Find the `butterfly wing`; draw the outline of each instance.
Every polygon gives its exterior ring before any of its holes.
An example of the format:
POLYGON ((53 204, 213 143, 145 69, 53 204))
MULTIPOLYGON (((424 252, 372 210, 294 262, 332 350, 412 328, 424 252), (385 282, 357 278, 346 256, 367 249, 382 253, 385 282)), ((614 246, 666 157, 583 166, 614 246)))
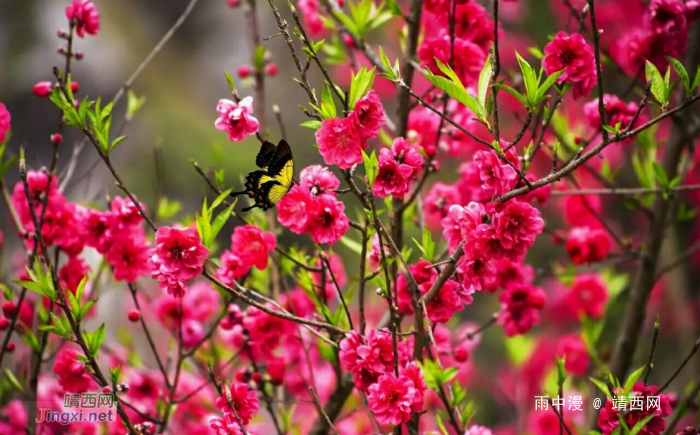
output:
POLYGON ((246 189, 241 192, 233 192, 232 197, 244 193, 254 200, 254 204, 242 210, 244 212, 256 207, 266 210, 273 207, 288 193, 292 186, 294 170, 291 149, 286 141, 281 140, 270 156, 270 149, 275 146, 268 142, 264 143, 256 159, 256 164, 266 170, 260 170, 252 172, 246 178, 246 189))
POLYGON ((262 143, 261 148, 256 158, 256 165, 262 169, 266 169, 269 165, 275 154, 277 147, 273 144, 267 141, 262 143))

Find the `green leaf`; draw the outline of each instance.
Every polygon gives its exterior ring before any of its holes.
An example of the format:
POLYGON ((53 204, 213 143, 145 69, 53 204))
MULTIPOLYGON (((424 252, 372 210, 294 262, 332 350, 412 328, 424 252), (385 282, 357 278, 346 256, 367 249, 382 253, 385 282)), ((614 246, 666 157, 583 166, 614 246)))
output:
POLYGON ((592 377, 589 377, 589 380, 609 398, 612 398, 611 394, 606 383, 592 377))
POLYGON ((341 243, 354 252, 359 255, 362 251, 362 245, 354 240, 353 240, 346 236, 342 236, 340 240, 341 243))
POLYGON ((321 111, 320 112, 324 119, 328 119, 335 118, 337 115, 336 107, 332 97, 330 87, 327 81, 324 88, 322 92, 320 106, 321 111))
POLYGON ((526 107, 530 107, 527 97, 511 87, 503 84, 495 84, 494 86, 500 90, 506 91, 518 100, 522 105, 526 107))
POLYGON ((436 244, 432 237, 432 233, 428 228, 428 226, 424 226, 423 234, 422 239, 422 247, 426 256, 427 260, 432 263, 435 259, 435 252, 436 244))
POLYGON ((387 8, 396 16, 403 16, 403 13, 400 8, 396 0, 387 0, 386 3, 387 8))
POLYGON ((652 165, 655 179, 657 180, 662 187, 668 187, 669 183, 668 177, 663 167, 654 161, 652 165))
POLYGON ((36 336, 32 330, 28 328, 24 328, 24 333, 20 334, 20 338, 32 349, 36 351, 40 351, 40 344, 36 336))
POLYGON ((119 380, 121 369, 121 364, 117 366, 109 369, 111 383, 113 384, 117 384, 119 380))
POLYGON ((537 94, 539 85, 539 81, 536 75, 534 70, 528 62, 521 57, 516 50, 516 57, 518 61, 522 74, 524 83, 526 88, 526 92, 528 100, 532 107, 537 99, 537 94))
POLYGON ((641 420, 637 422, 630 432, 630 435, 636 435, 645 427, 648 422, 656 416, 656 415, 652 413, 652 414, 648 415, 641 420))
POLYGON ((109 148, 110 153, 119 143, 120 143, 126 139, 127 139, 127 136, 120 136, 115 139, 112 142, 109 148))
POLYGON ((171 201, 166 197, 161 197, 158 206, 157 213, 157 217, 159 221, 164 222, 169 221, 181 210, 182 206, 181 202, 175 201, 171 201))
POLYGON ((375 150, 372 151, 371 155, 367 156, 364 150, 362 150, 363 159, 365 171, 367 178, 368 187, 372 187, 377 176, 378 172, 378 160, 375 150))
POLYGON ((469 109, 482 121, 486 123, 486 117, 485 110, 477 98, 469 94, 459 78, 453 70, 449 66, 444 64, 436 58, 435 60, 439 69, 444 74, 450 79, 433 74, 430 70, 424 73, 424 77, 434 85, 458 101, 469 109))
POLYGON ((106 333, 105 326, 104 322, 100 327, 99 326, 92 336, 91 341, 89 345, 90 355, 94 357, 96 356, 105 338, 106 333))
POLYGON ((236 91, 234 81, 230 73, 226 72, 224 72, 225 77, 229 87, 232 93, 236 91))
POLYGON ((547 78, 538 89, 536 99, 536 104, 538 104, 546 99, 546 95, 545 94, 551 87, 561 75, 565 70, 561 70, 556 72, 547 77, 547 78))
POLYGON ((519 366, 525 362, 529 356, 534 346, 533 340, 530 336, 522 335, 512 337, 505 339, 506 352, 509 359, 515 366, 519 366))
POLYGON ((381 46, 379 48, 379 53, 380 59, 386 71, 380 74, 380 76, 388 79, 392 81, 396 81, 400 78, 400 74, 398 64, 395 64, 395 67, 392 67, 389 60, 381 46))
POLYGON ((693 96, 700 85, 700 66, 698 66, 698 68, 692 84, 690 88, 690 92, 688 96, 693 96))
POLYGON ((258 71, 262 71, 265 66, 265 55, 267 50, 264 45, 257 45, 254 50, 253 59, 253 64, 254 68, 258 71))
POLYGON ((630 374, 625 383, 624 390, 624 395, 626 398, 629 394, 632 388, 642 374, 646 368, 646 366, 642 366, 630 374))
POLYGON ((232 189, 228 189, 228 190, 221 192, 213 202, 209 208, 210 211, 215 209, 217 207, 230 195, 232 189))
POLYGON ((487 56, 483 67, 480 73, 478 81, 477 92, 478 99, 482 106, 486 107, 486 97, 492 73, 492 65, 491 60, 489 56, 487 56))
POLYGON ((529 47, 528 50, 529 53, 534 57, 539 60, 542 60, 544 57, 544 53, 537 47, 529 47))
POLYGON ((560 388, 563 385, 566 380, 567 376, 565 368, 565 357, 557 357, 557 384, 560 388))
POLYGON ((368 71, 366 67, 362 67, 357 73, 357 75, 351 72, 351 81, 347 104, 349 109, 354 109, 356 102, 364 96, 372 87, 376 73, 376 67, 368 71))
POLYGON ((689 76, 683 64, 679 61, 670 56, 666 56, 666 58, 671 64, 677 73, 683 83, 687 98, 691 95, 691 85, 689 76))
POLYGON ((315 120, 309 120, 300 124, 300 126, 308 128, 315 130, 317 130, 321 128, 321 121, 315 120))
POLYGON ((651 92, 657 101, 663 109, 666 105, 668 101, 665 99, 666 91, 666 87, 663 79, 661 75, 656 66, 647 60, 645 68, 645 73, 647 82, 651 82, 651 92))
POLYGON ((13 373, 7 368, 4 368, 4 374, 11 386, 21 393, 24 393, 24 390, 21 384, 17 379, 13 373))
POLYGON ((208 241, 209 243, 208 247, 213 243, 223 227, 230 217, 235 206, 237 202, 238 198, 236 198, 230 206, 226 208, 223 212, 219 213, 212 223, 210 237, 212 238, 208 241))

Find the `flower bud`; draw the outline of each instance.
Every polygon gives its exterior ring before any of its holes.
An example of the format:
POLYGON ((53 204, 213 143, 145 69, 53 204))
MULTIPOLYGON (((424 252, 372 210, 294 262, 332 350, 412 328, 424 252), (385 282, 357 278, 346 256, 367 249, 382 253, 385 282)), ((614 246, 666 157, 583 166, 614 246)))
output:
POLYGON ((269 63, 265 68, 265 71, 269 76, 274 77, 276 74, 277 76, 278 70, 279 70, 277 65, 273 63, 269 63))
POLYGON ((4 317, 0 317, 0 331, 2 331, 6 330, 9 326, 9 321, 6 317, 2 316, 4 317))
POLYGON ((50 136, 50 138, 53 144, 57 145, 61 143, 63 138, 62 139, 62 135, 59 133, 55 133, 50 136))
POLYGON ((79 376, 83 374, 85 371, 84 363, 77 361, 70 366, 70 370, 72 374, 79 376))
POLYGON ((48 81, 43 81, 35 84, 32 91, 35 95, 41 98, 45 98, 49 96, 51 92, 52 88, 52 83, 48 81))
POLYGON ((246 65, 241 65, 238 70, 238 77, 242 79, 249 77, 251 73, 251 69, 250 66, 246 65))
POLYGON ((140 319, 140 312, 137 310, 131 310, 128 314, 128 320, 131 322, 138 322, 140 319))
POLYGON ((2 308, 3 313, 8 317, 15 313, 16 307, 15 303, 12 301, 7 301, 3 303, 2 308))
POLYGON ((71 82, 71 89, 73 93, 77 93, 78 92, 80 88, 79 83, 74 81, 75 82, 71 82))
POLYGON ((84 52, 81 50, 79 50, 74 53, 76 61, 77 60, 82 60, 84 57, 84 52))
POLYGON ((7 352, 11 353, 14 352, 15 348, 15 346, 14 342, 9 342, 7 345, 6 350, 7 348, 7 352))

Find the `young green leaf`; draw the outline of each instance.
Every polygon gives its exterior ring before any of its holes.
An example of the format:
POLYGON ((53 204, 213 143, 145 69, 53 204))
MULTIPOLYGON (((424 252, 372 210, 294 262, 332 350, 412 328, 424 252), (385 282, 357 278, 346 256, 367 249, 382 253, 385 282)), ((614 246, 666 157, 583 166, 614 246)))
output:
POLYGON ((506 91, 518 100, 524 107, 531 108, 531 106, 528 101, 527 97, 511 87, 503 84, 495 84, 494 86, 500 90, 506 91))
POLYGON ((327 81, 324 88, 322 92, 320 110, 321 108, 321 114, 325 119, 329 119, 334 118, 337 116, 336 106, 331 94, 331 90, 327 81))
POLYGON ((635 424, 633 428, 630 430, 629 434, 632 435, 637 435, 646 425, 649 421, 655 417, 656 417, 656 414, 652 413, 652 414, 646 416, 635 424))
POLYGON ((647 60, 646 63, 645 70, 646 80, 651 83, 651 92, 654 97, 663 109, 666 106, 667 102, 665 98, 666 92, 666 88, 664 80, 661 75, 656 66, 647 60))
POLYGON ((700 66, 698 66, 693 82, 691 85, 689 95, 687 96, 693 96, 700 85, 700 66))
POLYGON ((655 179, 657 180, 662 187, 666 187, 670 184, 669 183, 668 177, 663 167, 657 163, 653 161, 653 170, 655 179))
POLYGON ((522 74, 528 100, 533 107, 537 98, 537 94, 539 85, 539 80, 534 70, 530 64, 520 56, 516 50, 516 57, 520 67, 522 74))
POLYGON ((629 394, 632 388, 642 374, 646 368, 646 366, 642 366, 630 374, 625 383, 624 390, 624 395, 626 398, 629 394))
POLYGON ((486 107, 486 97, 492 73, 492 65, 491 58, 487 56, 483 67, 480 73, 478 81, 477 92, 478 99, 482 106, 486 107))
POLYGON ((536 104, 538 104, 546 99, 546 95, 545 94, 551 87, 561 75, 565 70, 561 70, 555 72, 547 77, 547 78, 537 90, 536 100, 536 104))
POLYGON ((304 122, 300 124, 300 126, 308 128, 315 130, 317 130, 321 128, 321 121, 315 120, 316 119, 312 120, 309 120, 304 122))
POLYGON ((600 380, 590 377, 589 376, 589 380, 609 398, 612 398, 610 391, 606 383, 600 380))
POLYGON ((675 70, 683 83, 687 98, 691 95, 691 85, 689 76, 683 64, 679 61, 670 56, 666 56, 667 61, 668 60, 675 70))
POLYGON ((369 187, 373 186, 375 180, 378 173, 378 161, 376 153, 373 149, 372 153, 368 156, 363 149, 362 153, 365 170, 367 177, 367 182, 369 187))

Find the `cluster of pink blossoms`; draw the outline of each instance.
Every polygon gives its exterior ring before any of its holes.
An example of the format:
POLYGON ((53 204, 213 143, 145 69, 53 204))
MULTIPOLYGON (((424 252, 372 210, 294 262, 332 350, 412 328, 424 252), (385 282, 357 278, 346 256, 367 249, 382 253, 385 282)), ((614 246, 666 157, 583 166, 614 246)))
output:
POLYGON ((237 102, 226 99, 221 99, 218 103, 216 109, 219 116, 215 122, 216 129, 227 133, 229 140, 235 142, 242 141, 246 136, 253 135, 259 131, 259 122, 253 115, 253 98, 249 96, 237 102))
POLYGON ((650 61, 662 71, 668 66, 667 55, 678 59, 685 52, 690 24, 700 16, 698 3, 693 1, 684 2, 680 0, 653 0, 648 4, 641 21, 641 26, 627 30, 614 47, 613 57, 620 64, 627 74, 636 75, 642 73, 646 60, 650 61))
POLYGON ((565 71, 557 78, 557 83, 568 83, 572 85, 574 98, 587 97, 597 82, 596 66, 593 49, 580 34, 574 34, 568 35, 564 32, 558 32, 554 39, 543 48, 545 56, 542 62, 543 69, 549 75, 561 70, 565 71))
MULTIPOLYGON (((495 260, 507 260, 514 264, 521 264, 527 252, 543 229, 544 223, 538 210, 525 202, 512 200, 501 204, 490 204, 486 206, 477 202, 471 202, 465 207, 453 205, 442 222, 444 236, 451 251, 455 251, 461 244, 464 254, 458 265, 457 269, 462 279, 462 285, 473 290, 490 289, 498 278, 495 260)), ((540 321, 538 312, 544 307, 545 295, 542 289, 533 286, 530 281, 516 279, 505 283, 500 299, 502 306, 501 316, 499 320, 508 336, 525 333, 540 321)))
POLYGON ((399 425, 410 421, 412 414, 423 411, 425 393, 427 389, 422 373, 415 363, 411 362, 405 342, 398 343, 398 376, 394 362, 392 338, 389 332, 372 330, 365 338, 355 331, 348 334, 340 344, 340 358, 345 368, 352 373, 356 388, 360 391, 368 393, 367 398, 369 408, 381 424, 399 425))
POLYGON ((368 148, 367 140, 378 136, 381 127, 385 122, 384 109, 378 95, 373 91, 369 91, 365 96, 357 101, 354 108, 346 118, 335 118, 323 120, 320 129, 316 131, 315 137, 319 147, 319 151, 327 165, 336 165, 342 169, 348 169, 363 162, 362 151, 368 148))
POLYGON ((421 62, 421 66, 426 67, 436 74, 440 74, 435 58, 444 64, 451 63, 452 68, 467 87, 475 86, 479 74, 488 56, 489 46, 494 36, 494 24, 485 8, 473 0, 461 1, 456 3, 454 21, 454 56, 452 56, 452 47, 450 31, 450 2, 445 0, 437 0, 424 3, 423 21, 430 32, 418 48, 417 55, 421 62))
POLYGON ((404 138, 396 138, 390 148, 383 148, 379 151, 378 162, 378 171, 376 179, 372 187, 373 193, 375 196, 383 198, 391 195, 395 198, 402 199, 409 190, 413 182, 417 177, 424 164, 423 156, 404 138))
POLYGON ((6 139, 7 135, 10 130, 11 126, 11 116, 5 105, 2 103, 0 103, 0 144, 4 143, 6 139))
MULTIPOLYGON (((598 425, 602 430, 603 435, 611 435, 620 425, 620 418, 624 419, 628 427, 632 428, 640 421, 652 414, 653 416, 638 433, 642 435, 654 435, 661 434, 666 427, 666 422, 664 418, 670 415, 672 410, 670 403, 670 399, 668 395, 658 393, 658 387, 654 386, 646 386, 641 382, 637 382, 632 388, 629 395, 630 404, 633 397, 641 397, 643 405, 640 409, 634 410, 630 407, 628 411, 622 414, 613 404, 612 400, 608 399, 598 415, 598 425), (659 400, 658 409, 648 405, 648 396, 658 396, 659 400)), ((621 396, 622 392, 619 390, 615 396, 621 396)))
POLYGON ((296 234, 309 234, 315 243, 335 244, 349 228, 349 221, 345 213, 345 205, 337 197, 336 192, 340 185, 338 178, 328 169, 319 165, 312 165, 301 171, 299 184, 295 184, 290 191, 278 204, 278 219, 280 223, 296 234))
POLYGON ((100 29, 100 15, 97 11, 96 6, 90 0, 73 0, 73 3, 65 9, 66 18, 75 26, 75 30, 78 36, 83 38, 86 33, 90 35, 97 35, 100 29))
POLYGON ((149 259, 148 263, 152 278, 157 279, 159 287, 175 297, 182 297, 186 290, 186 283, 202 273, 204 264, 210 252, 202 243, 196 229, 190 227, 182 229, 163 226, 156 231, 155 247, 148 252, 149 259))
MULTIPOLYGON (((46 247, 55 246, 59 248, 68 256, 68 260, 58 273, 62 286, 73 293, 89 268, 79 256, 85 247, 94 248, 98 253, 103 254, 106 262, 112 268, 115 280, 134 283, 139 276, 146 276, 149 270, 147 266, 149 245, 142 224, 142 218, 135 204, 128 198, 115 197, 111 201, 109 211, 86 208, 70 202, 59 192, 56 178, 52 177, 49 185, 49 175, 42 171, 27 171, 27 181, 34 214, 39 221, 43 215, 41 233, 46 247)), ((15 185, 12 197, 13 205, 17 211, 22 224, 27 232, 34 232, 34 222, 22 182, 15 185)), ((35 241, 31 236, 25 239, 29 249, 33 249, 35 241)))
POLYGON ((249 385, 241 382, 228 386, 224 386, 221 396, 216 399, 216 406, 220 409, 223 414, 223 418, 214 418, 210 420, 210 425, 216 435, 241 435, 244 433, 239 424, 247 425, 253 416, 259 409, 259 401, 255 391, 251 389, 249 385))

